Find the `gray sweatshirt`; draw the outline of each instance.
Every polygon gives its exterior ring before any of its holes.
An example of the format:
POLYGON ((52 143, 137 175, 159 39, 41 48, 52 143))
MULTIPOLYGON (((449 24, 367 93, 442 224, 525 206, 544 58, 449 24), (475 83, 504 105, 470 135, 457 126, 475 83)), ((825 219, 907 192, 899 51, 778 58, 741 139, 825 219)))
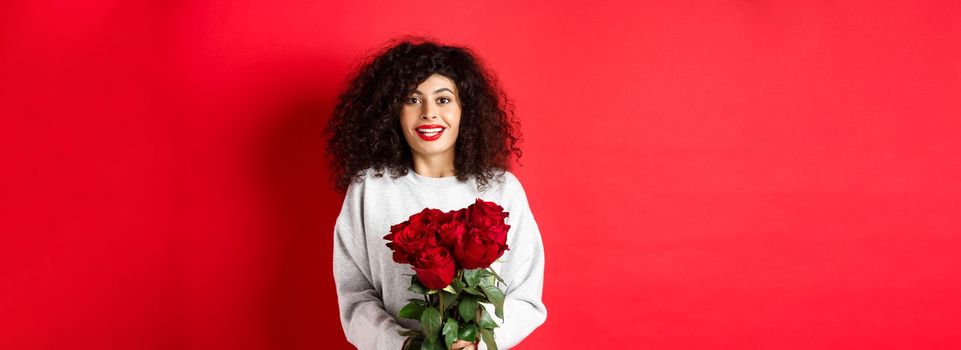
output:
MULTIPOLYGON (((397 330, 421 329, 417 321, 398 318, 398 311, 407 303, 407 298, 423 298, 407 290, 413 270, 410 265, 395 263, 383 237, 388 234, 391 225, 402 222, 426 207, 449 211, 467 207, 478 198, 500 204, 509 214, 506 221, 510 227, 507 237, 508 250, 490 266, 507 282, 503 321, 495 316, 490 305, 484 304, 499 327, 495 328, 495 339, 500 350, 514 347, 546 321, 547 311, 542 301, 543 277, 545 258, 542 240, 522 186, 510 171, 504 172, 503 181, 491 180, 488 189, 480 193, 473 178, 462 184, 454 176, 437 178, 419 175, 409 167, 408 175, 393 179, 386 169, 382 177, 376 177, 373 168, 368 168, 362 182, 353 182, 349 187, 335 225, 333 243, 333 271, 342 327, 348 341, 360 349, 400 349, 405 339, 397 330)), ((481 341, 478 348, 486 350, 486 345, 481 341)))

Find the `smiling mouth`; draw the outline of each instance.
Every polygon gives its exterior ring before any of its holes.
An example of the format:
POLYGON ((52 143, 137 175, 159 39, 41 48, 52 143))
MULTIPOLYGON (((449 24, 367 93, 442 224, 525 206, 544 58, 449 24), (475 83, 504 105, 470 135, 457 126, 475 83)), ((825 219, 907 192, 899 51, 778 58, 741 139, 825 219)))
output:
POLYGON ((422 128, 416 129, 418 136, 422 139, 426 141, 431 141, 439 139, 440 137, 446 129, 442 127, 433 127, 431 128, 422 128))
POLYGON ((426 136, 430 137, 435 136, 443 132, 444 128, 424 128, 420 129, 417 129, 417 132, 426 136))

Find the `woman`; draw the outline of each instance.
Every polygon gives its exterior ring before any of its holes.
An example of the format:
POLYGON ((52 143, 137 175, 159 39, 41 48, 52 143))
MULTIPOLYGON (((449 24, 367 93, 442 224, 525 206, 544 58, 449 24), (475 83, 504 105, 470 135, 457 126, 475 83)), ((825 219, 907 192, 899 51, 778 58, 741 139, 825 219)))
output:
MULTIPOLYGON (((377 54, 351 77, 335 108, 325 134, 329 136, 328 153, 335 189, 347 192, 334 231, 333 270, 342 326, 348 341, 361 349, 400 349, 405 339, 398 331, 421 328, 417 321, 398 318, 398 312, 415 294, 407 290, 413 270, 410 265, 395 263, 384 238, 391 226, 428 207, 448 211, 466 207, 479 198, 501 204, 508 213, 508 250, 491 267, 507 282, 503 321, 496 318, 495 339, 501 349, 507 349, 517 344, 546 320, 546 309, 541 299, 543 285, 544 253, 540 234, 520 182, 508 169, 512 155, 520 156, 518 128, 509 101, 475 55, 468 49, 420 39, 401 40, 377 54)), ((462 340, 452 345, 452 349, 485 349, 487 344, 462 340)))

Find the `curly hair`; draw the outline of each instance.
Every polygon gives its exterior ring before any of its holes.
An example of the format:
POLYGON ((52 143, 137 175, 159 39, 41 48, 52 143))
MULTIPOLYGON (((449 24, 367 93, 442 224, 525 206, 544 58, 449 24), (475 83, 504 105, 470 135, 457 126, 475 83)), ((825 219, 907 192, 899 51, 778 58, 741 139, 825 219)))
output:
POLYGON ((345 192, 352 181, 361 182, 367 168, 374 168, 376 177, 382 177, 385 170, 391 170, 393 178, 406 175, 413 161, 410 147, 404 138, 399 119, 404 98, 431 75, 440 74, 454 81, 462 104, 461 125, 455 144, 454 168, 457 179, 463 183, 473 176, 479 188, 487 187, 493 178, 501 179, 506 171, 511 169, 510 162, 512 155, 516 155, 518 162, 523 153, 517 145, 521 139, 519 123, 515 117, 513 103, 500 87, 495 76, 470 48, 440 44, 430 39, 409 36, 391 40, 396 43, 389 45, 360 62, 361 66, 348 77, 346 87, 340 95, 324 133, 327 137, 327 152, 333 186, 338 191, 345 192))

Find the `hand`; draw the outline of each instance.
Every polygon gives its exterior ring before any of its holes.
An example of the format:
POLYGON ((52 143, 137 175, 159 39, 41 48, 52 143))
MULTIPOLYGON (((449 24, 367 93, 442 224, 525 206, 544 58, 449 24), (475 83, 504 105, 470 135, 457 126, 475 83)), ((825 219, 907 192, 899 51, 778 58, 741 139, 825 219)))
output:
POLYGON ((468 341, 464 340, 458 340, 452 344, 451 347, 452 350, 476 350, 478 349, 477 344, 476 342, 472 343, 468 341))

